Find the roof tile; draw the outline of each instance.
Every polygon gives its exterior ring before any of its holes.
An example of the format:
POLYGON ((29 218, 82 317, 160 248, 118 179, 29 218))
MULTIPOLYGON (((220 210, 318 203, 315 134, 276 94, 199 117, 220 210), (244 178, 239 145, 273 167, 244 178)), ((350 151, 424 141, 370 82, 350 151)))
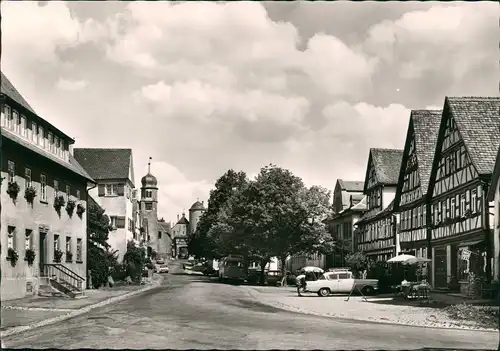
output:
POLYGON ((392 149, 372 148, 370 150, 373 162, 375 169, 377 179, 380 184, 389 185, 396 185, 398 182, 400 168, 403 154, 403 150, 396 149, 392 149))
POLYGON ((10 81, 4 74, 3 72, 0 72, 1 76, 1 93, 5 94, 8 96, 20 105, 22 106, 34 114, 36 114, 36 113, 33 109, 19 92, 10 81))
POLYGON ((364 187, 364 182, 362 181, 348 181, 340 179, 338 179, 338 182, 342 190, 348 191, 351 192, 362 192, 364 187))
POLYGON ((498 149, 500 145, 500 97, 446 97, 445 102, 445 111, 450 111, 458 128, 460 134, 465 144, 469 154, 479 174, 484 175, 492 174, 494 169, 498 149))
POLYGON ((82 166, 95 180, 116 179, 129 179, 132 151, 131 149, 120 149, 86 148, 74 148, 74 154, 76 159, 82 166))

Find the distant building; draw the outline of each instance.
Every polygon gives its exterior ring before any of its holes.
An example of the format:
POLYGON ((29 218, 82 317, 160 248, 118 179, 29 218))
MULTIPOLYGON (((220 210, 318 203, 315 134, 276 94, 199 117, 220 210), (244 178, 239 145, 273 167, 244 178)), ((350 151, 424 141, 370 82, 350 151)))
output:
POLYGON ((356 199, 361 199, 364 197, 363 193, 364 185, 364 181, 346 181, 342 179, 338 179, 334 190, 333 197, 333 209, 336 214, 351 207, 351 196, 354 195, 356 199))
POLYGON ((157 249, 158 257, 165 259, 169 259, 173 257, 173 252, 172 254, 173 247, 172 232, 171 223, 166 221, 162 218, 158 220, 158 244, 157 249))
POLYGON ((133 239, 135 230, 134 227, 133 200, 132 194, 135 187, 134 181, 132 149, 82 148, 75 148, 75 157, 82 166, 96 181, 98 186, 88 192, 106 212, 110 219, 113 230, 109 234, 108 244, 111 246, 112 250, 118 250, 118 260, 122 261, 127 248, 127 242, 133 239))
POLYGON ((393 205, 401 164, 403 154, 403 150, 393 149, 387 149, 371 148, 369 155, 363 191, 367 198, 367 210, 356 224, 357 228, 355 233, 357 250, 363 252, 370 258, 375 261, 385 261, 397 254, 396 237, 398 225, 397 216, 393 214, 393 205))
POLYGON ((56 273, 68 282, 71 291, 83 291, 86 286, 87 264, 87 189, 94 185, 93 179, 74 158, 72 148, 74 140, 36 113, 2 72, 1 75, 0 113, 1 117, 0 157, 1 173, 1 216, 0 221, 1 259, 1 300, 21 298, 35 293, 43 286, 50 288, 51 276, 56 273), (56 198, 64 201, 58 211, 55 207, 56 198), (26 261, 28 253, 34 253, 33 263, 26 261), (56 262, 56 252, 62 251, 60 262, 56 262), (12 255, 15 251, 19 259, 13 264, 12 255), (29 199, 29 193, 35 196, 29 199))
POLYGON ((179 214, 177 217, 177 222, 172 229, 172 239, 174 242, 174 246, 175 256, 180 258, 188 256, 188 250, 187 246, 188 240, 188 235, 192 234, 195 232, 202 214, 206 211, 203 201, 201 202, 197 200, 195 203, 193 203, 189 210, 189 220, 185 217, 185 213, 182 213, 182 216, 179 220, 179 214))
MULTIPOLYGON (((367 208, 366 203, 366 196, 362 194, 357 193, 350 195, 348 201, 343 200, 342 207, 343 209, 335 213, 332 217, 325 220, 325 224, 329 232, 335 240, 336 245, 334 254, 326 256, 325 268, 344 267, 346 266, 346 257, 347 255, 356 251, 355 239, 354 232, 356 224, 367 208)), ((340 192, 341 188, 336 187, 334 197, 335 199, 335 193, 340 192)), ((360 183, 361 188, 364 183, 360 183)), ((355 182, 359 184, 360 182, 355 182)))

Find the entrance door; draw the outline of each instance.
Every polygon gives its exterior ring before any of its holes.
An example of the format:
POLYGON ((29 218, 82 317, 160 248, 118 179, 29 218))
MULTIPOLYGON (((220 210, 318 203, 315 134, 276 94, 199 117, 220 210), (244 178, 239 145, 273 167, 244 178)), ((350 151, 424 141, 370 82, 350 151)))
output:
POLYGON ((434 261, 435 269, 435 288, 447 288, 447 258, 446 247, 436 247, 434 253, 435 251, 435 263, 434 261))
POLYGON ((39 249, 39 256, 40 272, 40 276, 44 276, 44 265, 46 262, 46 250, 47 234, 42 232, 40 232, 39 249))

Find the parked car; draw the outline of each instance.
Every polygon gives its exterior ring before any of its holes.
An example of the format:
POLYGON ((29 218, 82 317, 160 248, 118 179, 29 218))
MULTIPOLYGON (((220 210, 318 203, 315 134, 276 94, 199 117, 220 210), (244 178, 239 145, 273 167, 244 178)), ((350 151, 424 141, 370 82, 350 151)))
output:
POLYGON ((374 295, 378 290, 378 280, 374 279, 354 279, 352 272, 348 271, 343 271, 341 272, 326 272, 321 275, 318 280, 312 281, 306 281, 306 285, 305 292, 313 292, 324 297, 334 293, 350 293, 355 285, 364 295, 374 295))
POLYGON ((157 266, 156 271, 158 273, 169 273, 169 268, 167 264, 162 264, 157 266))

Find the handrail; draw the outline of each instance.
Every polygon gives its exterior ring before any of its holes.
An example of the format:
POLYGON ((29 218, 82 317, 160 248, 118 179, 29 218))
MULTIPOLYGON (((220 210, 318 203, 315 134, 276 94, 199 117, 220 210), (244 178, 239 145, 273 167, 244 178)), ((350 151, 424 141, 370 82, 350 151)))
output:
POLYGON ((51 264, 44 264, 47 266, 52 266, 58 269, 64 273, 68 275, 74 275, 78 281, 79 280, 84 281, 85 279, 76 273, 65 266, 59 263, 51 264))

